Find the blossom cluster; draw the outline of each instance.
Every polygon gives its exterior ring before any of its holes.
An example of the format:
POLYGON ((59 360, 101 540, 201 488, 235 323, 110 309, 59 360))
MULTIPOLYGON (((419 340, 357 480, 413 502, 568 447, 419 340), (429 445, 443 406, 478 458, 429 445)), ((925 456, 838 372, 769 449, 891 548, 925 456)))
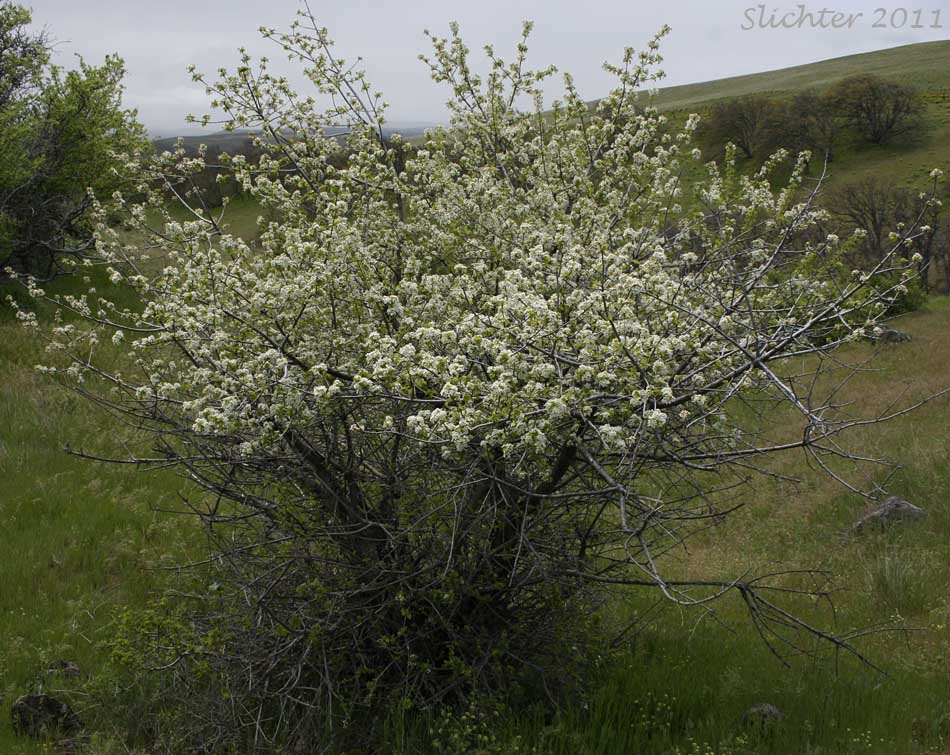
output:
POLYGON ((753 390, 787 396, 789 389, 767 365, 792 354, 827 348, 871 327, 896 289, 874 285, 879 273, 901 268, 895 256, 855 280, 840 274, 840 239, 812 233, 822 215, 801 187, 808 156, 794 160, 788 185, 774 189, 774 171, 790 159, 781 152, 752 176, 737 170, 732 152, 722 165, 704 164, 692 141, 698 118, 672 120, 655 109, 639 90, 654 80, 658 41, 606 68, 617 78, 617 87, 593 110, 565 76, 563 98, 545 106, 541 88, 554 69, 529 70, 523 44, 514 62, 504 63, 489 49, 489 72, 478 74, 455 28, 450 39, 433 38, 432 77, 451 89, 452 124, 430 131, 420 146, 384 136, 385 106, 361 76, 332 55, 325 36, 274 35, 285 50, 305 63, 320 95, 333 95, 328 110, 293 94, 285 80, 251 68, 251 60, 207 87, 233 127, 260 129, 261 161, 232 160, 233 174, 262 209, 261 235, 254 244, 227 233, 227 210, 210 210, 188 186, 204 159, 166 152, 141 172, 142 203, 118 195, 104 207, 97 240, 112 284, 136 287, 145 306, 121 310, 96 290, 62 302, 92 324, 85 331, 70 321, 57 329, 58 347, 73 359, 72 376, 84 377, 101 330, 135 358, 139 377, 118 376, 114 388, 138 407, 165 407, 196 437, 225 439, 244 458, 281 449, 291 428, 312 429, 345 420, 348 442, 367 449, 398 436, 450 459, 500 454, 514 471, 544 468, 555 449, 580 437, 605 458, 650 457, 668 446, 723 441, 724 405, 739 392, 753 390), (127 213, 134 235, 106 223, 118 211, 127 213), (345 142, 326 134, 328 124, 348 127, 345 142), (347 152, 346 167, 333 167, 341 149, 347 152))

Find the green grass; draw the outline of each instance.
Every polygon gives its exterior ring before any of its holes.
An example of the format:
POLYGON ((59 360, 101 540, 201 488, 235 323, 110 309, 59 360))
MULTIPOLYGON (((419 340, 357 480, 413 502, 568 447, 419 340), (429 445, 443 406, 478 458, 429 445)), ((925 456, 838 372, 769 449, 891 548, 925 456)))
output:
POLYGON ((396 722, 392 728, 393 752, 401 754, 462 752, 470 744, 482 745, 482 752, 605 755, 621 753, 704 755, 790 754, 943 753, 947 744, 947 708, 940 700, 947 688, 903 671, 882 684, 880 677, 853 671, 837 676, 828 671, 802 667, 789 671, 774 669, 774 662, 742 632, 735 636, 703 626, 693 633, 696 617, 663 616, 663 634, 643 639, 637 652, 631 652, 601 667, 596 687, 571 701, 561 713, 553 716, 543 707, 509 710, 495 716, 483 714, 468 731, 445 725, 437 719, 425 724, 396 722), (766 700, 778 706, 786 718, 766 736, 742 723, 743 713, 750 705, 766 700))
POLYGON ((114 423, 84 399, 54 385, 33 368, 44 359, 42 339, 14 323, 8 312, 0 309, 0 527, 3 556, 0 560, 0 671, 0 753, 44 753, 42 745, 14 736, 9 725, 9 706, 17 695, 58 686, 62 681, 45 673, 50 663, 62 659, 77 662, 85 674, 100 669, 104 660, 102 642, 109 638, 112 613, 117 606, 142 605, 158 583, 155 567, 177 563, 191 534, 177 517, 155 513, 152 508, 174 508, 181 481, 166 473, 142 473, 130 467, 95 463, 67 455, 63 446, 119 452, 114 423))
MULTIPOLYGON (((230 200, 222 215, 222 207, 212 209, 213 214, 216 219, 221 215, 221 221, 226 231, 250 242, 254 241, 259 236, 258 218, 262 215, 260 206, 256 200, 247 196, 239 196, 230 200)), ((169 211, 173 219, 181 222, 194 220, 194 215, 179 204, 169 204, 169 211)))
POLYGON ((256 201, 249 197, 240 197, 232 199, 225 211, 223 222, 229 233, 249 241, 256 239, 259 233, 258 220, 261 214, 260 208, 256 201))
MULTIPOLYGON (((843 630, 899 616, 918 631, 869 638, 862 648, 891 675, 889 679, 845 661, 840 670, 800 663, 787 671, 769 654, 749 624, 742 605, 734 600, 721 603, 718 620, 670 607, 648 615, 655 596, 634 592, 619 596, 612 612, 616 621, 649 616, 624 650, 597 663, 585 684, 562 701, 560 709, 521 697, 497 714, 477 712, 464 721, 394 715, 389 726, 389 745, 394 753, 460 752, 615 753, 887 753, 943 753, 950 749, 950 449, 950 399, 941 399, 915 415, 857 434, 852 442, 866 454, 887 454, 904 466, 888 487, 929 511, 924 523, 843 543, 839 533, 859 512, 863 503, 805 466, 795 453, 776 461, 778 471, 802 476, 799 484, 773 480, 758 483, 746 494, 747 508, 693 543, 682 573, 734 577, 753 565, 819 566, 830 571, 843 591, 836 596, 836 617, 822 607, 799 605, 799 609, 843 630), (761 700, 780 706, 787 718, 766 738, 740 725, 743 710, 761 700)), ((142 605, 160 582, 152 567, 173 563, 184 551, 192 533, 177 517, 153 512, 152 507, 172 507, 181 484, 176 478, 66 457, 62 445, 113 448, 113 425, 79 398, 49 383, 31 368, 43 355, 39 340, 7 319, 0 323, 0 366, 4 388, 0 398, 0 518, 5 556, 0 563, 0 676, 5 706, 18 694, 59 683, 43 674, 49 663, 61 658, 77 661, 86 673, 104 668, 102 642, 110 636, 114 608, 142 605)), ((947 385, 950 372, 950 299, 933 299, 928 310, 904 317, 899 326, 915 336, 911 343, 882 349, 877 371, 863 374, 847 395, 860 403, 855 411, 874 411, 900 395, 908 401, 947 385)), ((44 745, 14 737, 5 716, 0 719, 0 753, 40 753, 44 745)), ((779 414, 775 433, 795 432, 795 425, 779 414)), ((862 358, 872 346, 856 345, 851 356, 862 358)), ((863 483, 879 478, 873 472, 855 472, 863 483)))
POLYGON ((877 51, 847 56, 778 70, 660 89, 655 103, 660 110, 698 110, 717 100, 767 92, 772 93, 790 93, 809 88, 825 88, 847 77, 858 74, 873 74, 911 84, 928 93, 938 94, 950 92, 950 39, 909 45, 877 51))
POLYGON ((920 90, 925 102, 924 128, 910 138, 898 137, 891 143, 881 146, 863 144, 857 139, 844 139, 838 148, 827 177, 827 188, 870 178, 892 181, 900 185, 924 189, 929 183, 929 173, 935 168, 950 169, 950 40, 915 44, 828 60, 779 70, 661 89, 654 101, 659 110, 672 114, 703 113, 716 101, 754 94, 784 97, 807 88, 822 90, 852 75, 872 74, 915 86, 920 90))

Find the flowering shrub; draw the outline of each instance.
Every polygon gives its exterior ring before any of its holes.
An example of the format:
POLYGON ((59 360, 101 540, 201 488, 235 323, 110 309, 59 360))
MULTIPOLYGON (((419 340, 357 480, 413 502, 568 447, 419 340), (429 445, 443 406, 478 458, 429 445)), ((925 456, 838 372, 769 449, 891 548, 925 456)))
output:
POLYGON ((800 447, 822 458, 839 450, 831 439, 851 423, 813 392, 815 374, 790 376, 780 360, 826 351, 867 332, 912 274, 902 255, 916 233, 909 227, 874 269, 853 274, 839 263, 851 240, 802 241, 822 215, 802 186, 804 158, 797 161, 790 184, 774 189, 770 175, 787 156, 779 153, 753 176, 741 175, 731 162, 705 165, 691 143, 696 117, 677 130, 637 92, 657 78, 658 40, 608 66, 617 86, 594 111, 564 76, 564 96, 545 109, 541 88, 555 71, 529 69, 523 42, 509 64, 488 48, 488 72, 477 74, 455 27, 449 39, 432 37, 431 78, 449 88, 452 122, 414 146, 383 131, 385 106, 361 73, 333 55, 327 34, 306 16, 287 34, 263 31, 306 68, 318 95, 305 99, 245 56, 239 68, 206 85, 229 128, 254 128, 264 155, 257 163, 234 157, 232 173, 264 211, 258 243, 228 235, 225 210, 208 208, 190 182, 203 160, 167 153, 142 167, 130 159, 144 203, 118 195, 100 209, 103 220, 122 213, 136 233, 100 224, 97 245, 115 283, 137 288, 143 307, 121 309, 102 291, 59 301, 82 318, 62 318, 52 346, 64 359, 48 367, 153 434, 159 454, 136 462, 175 465, 210 495, 193 504, 211 539, 206 589, 181 605, 190 625, 214 638, 165 648, 170 673, 205 690, 209 677, 231 721, 200 724, 208 747, 232 737, 299 737, 393 697, 423 705, 506 684, 513 669, 559 669, 548 661, 611 584, 636 585, 688 606, 739 591, 761 627, 771 622, 850 646, 799 621, 768 598, 770 583, 752 578, 685 581, 664 578, 663 555, 721 513, 722 497, 772 451, 800 447), (780 443, 760 434, 755 419, 733 408, 747 394, 794 405, 803 422, 798 437, 780 443), (127 352, 129 364, 110 372, 96 358, 103 338, 127 352), (349 128, 345 141, 325 134, 343 123, 349 128))

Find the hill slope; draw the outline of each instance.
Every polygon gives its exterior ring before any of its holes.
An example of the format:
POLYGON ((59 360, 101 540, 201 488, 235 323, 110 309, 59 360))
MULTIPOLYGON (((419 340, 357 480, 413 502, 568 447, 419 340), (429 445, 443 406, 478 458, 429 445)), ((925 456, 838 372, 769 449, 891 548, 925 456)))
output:
POLYGON ((922 93, 926 106, 922 130, 912 139, 904 138, 885 145, 869 145, 846 135, 837 148, 835 160, 830 164, 826 183, 828 187, 874 178, 917 189, 924 189, 929 182, 928 176, 934 167, 950 173, 950 39, 902 46, 889 49, 847 56, 784 69, 660 89, 654 101, 655 106, 677 118, 688 112, 703 112, 716 101, 755 94, 766 94, 782 97, 807 88, 823 90, 843 79, 858 74, 871 74, 914 86, 922 93))
MULTIPOLYGON (((158 138, 153 141, 157 151, 174 150, 180 138, 187 153, 196 153, 200 145, 221 150, 233 154, 245 151, 252 147, 252 137, 255 132, 252 128, 232 131, 221 131, 205 134, 158 138)), ((388 137, 394 133, 398 133, 406 137, 421 137, 428 126, 413 124, 401 125, 397 124, 383 129, 384 134, 388 137)), ((346 128, 327 128, 325 132, 327 136, 342 138, 346 132, 346 128)))
POLYGON ((950 93, 950 39, 902 46, 883 50, 846 56, 788 68, 660 89, 655 104, 662 110, 684 110, 701 107, 716 100, 766 92, 792 92, 813 87, 822 88, 855 74, 872 74, 894 79, 913 85, 929 93, 950 93))

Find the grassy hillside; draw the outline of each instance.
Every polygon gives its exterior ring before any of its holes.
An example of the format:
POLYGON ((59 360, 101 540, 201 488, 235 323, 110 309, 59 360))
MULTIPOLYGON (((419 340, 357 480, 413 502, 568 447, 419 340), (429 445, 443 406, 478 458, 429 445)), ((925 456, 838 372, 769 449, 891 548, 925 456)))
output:
POLYGON ((911 84, 929 93, 950 95, 950 40, 907 45, 878 51, 841 57, 799 66, 699 83, 663 88, 659 92, 656 104, 662 110, 697 110, 716 100, 766 92, 789 93, 808 88, 824 88, 852 75, 861 74, 873 74, 911 84))
MULTIPOLYGON (((232 132, 221 131, 198 135, 191 135, 179 137, 164 137, 153 140, 157 151, 174 150, 180 138, 186 152, 195 153, 202 144, 210 148, 212 147, 231 154, 235 154, 246 151, 252 147, 252 130, 237 130, 232 132)), ((383 131, 387 136, 398 133, 405 137, 411 137, 420 138, 428 126, 413 124, 409 124, 401 126, 387 126, 383 131)), ((345 133, 345 129, 326 129, 326 136, 336 136, 345 133)))
POLYGON ((755 94, 783 97, 808 88, 822 90, 845 78, 858 74, 872 74, 915 86, 921 91, 925 102, 924 129, 912 139, 903 138, 882 146, 862 144, 857 139, 843 138, 826 179, 829 187, 873 177, 919 188, 923 187, 931 170, 936 167, 950 169, 950 40, 916 44, 838 58, 779 70, 661 89, 654 102, 659 109, 674 115, 695 112, 704 113, 715 101, 755 94))
POLYGON ((77 662, 84 674, 101 668, 106 654, 101 643, 109 638, 115 608, 142 604, 157 585, 161 567, 179 563, 194 532, 175 516, 157 514, 155 510, 175 508, 182 482, 169 473, 141 473, 129 467, 95 463, 67 455, 65 447, 121 452, 117 429, 107 416, 77 395, 57 388, 35 371, 34 365, 44 360, 42 339, 13 322, 8 310, 0 309, 0 528, 3 553, 0 564, 0 753, 49 752, 46 748, 13 735, 9 721, 9 706, 20 693, 55 690, 66 682, 60 675, 46 673, 51 663, 62 660, 77 662))

